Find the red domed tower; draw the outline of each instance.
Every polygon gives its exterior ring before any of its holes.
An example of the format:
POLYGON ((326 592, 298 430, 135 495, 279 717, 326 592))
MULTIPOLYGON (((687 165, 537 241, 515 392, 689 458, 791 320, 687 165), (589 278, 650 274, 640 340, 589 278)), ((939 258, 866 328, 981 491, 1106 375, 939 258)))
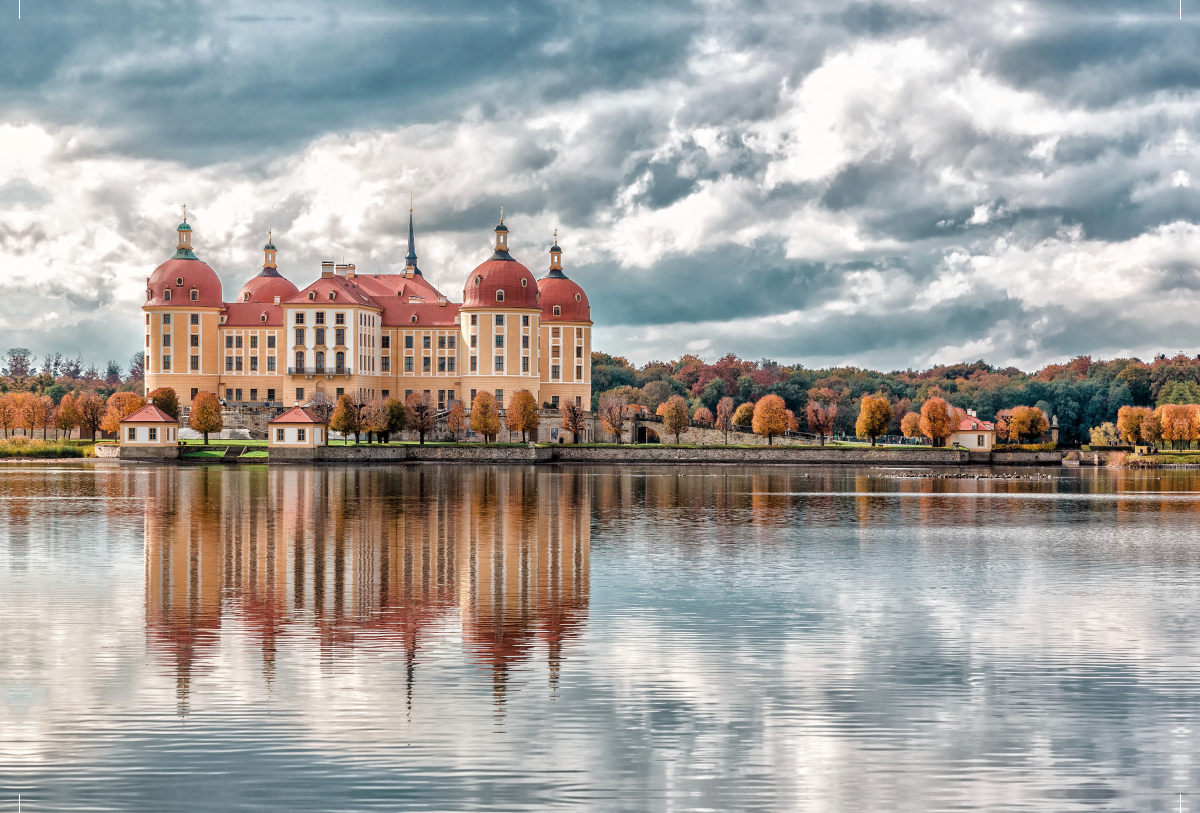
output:
POLYGON ((295 285, 281 275, 277 269, 276 258, 277 250, 269 234, 268 242, 264 247, 264 265, 261 272, 245 284, 239 292, 236 302, 254 302, 262 304, 279 304, 296 295, 299 290, 295 285))
POLYGON ((460 310, 462 336, 467 356, 463 376, 463 384, 469 404, 477 391, 493 392, 503 408, 517 390, 528 389, 539 404, 538 339, 541 312, 536 278, 525 266, 513 259, 508 250, 508 230, 502 219, 495 231, 496 240, 493 256, 470 272, 464 287, 463 305, 460 310))
POLYGON ((192 229, 187 221, 185 208, 184 219, 177 228, 178 239, 177 250, 173 257, 155 269, 147 281, 147 299, 143 307, 145 314, 145 385, 147 393, 159 387, 172 387, 182 403, 189 403, 192 389, 217 391, 218 377, 217 340, 221 313, 224 307, 221 282, 215 271, 195 256, 191 243, 192 229))
POLYGON ((567 401, 573 401, 587 410, 591 409, 590 357, 592 321, 590 315, 590 304, 584 290, 563 272, 561 261, 562 249, 557 245, 557 229, 554 243, 550 249, 550 266, 548 274, 538 282, 542 312, 540 386, 543 398, 556 408, 567 401))

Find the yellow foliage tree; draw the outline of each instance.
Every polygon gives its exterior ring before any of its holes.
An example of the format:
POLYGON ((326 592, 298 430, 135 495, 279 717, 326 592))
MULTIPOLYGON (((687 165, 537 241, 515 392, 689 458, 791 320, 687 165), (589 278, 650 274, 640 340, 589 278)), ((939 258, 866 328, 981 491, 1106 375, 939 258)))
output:
POLYGON ((736 426, 748 426, 752 427, 753 417, 755 409, 755 405, 750 403, 744 403, 735 410, 732 419, 732 424, 736 426))
POLYGON ((200 391, 193 400, 189 415, 189 427, 194 430, 203 434, 204 444, 208 445, 210 433, 219 432, 224 428, 220 405, 217 397, 214 393, 206 391, 200 391))
POLYGON ((447 419, 447 427, 453 434, 457 443, 459 434, 466 428, 465 410, 462 401, 456 400, 451 403, 447 419))
POLYGON ((780 396, 773 394, 764 395, 755 405, 752 420, 752 428, 755 433, 767 437, 769 445, 773 444, 773 437, 788 430, 788 421, 786 405, 780 396))
POLYGON ((1116 428, 1122 440, 1132 445, 1139 443, 1142 439, 1142 426, 1145 419, 1153 412, 1147 407, 1126 406, 1119 407, 1116 428))
POLYGON ((909 412, 903 416, 901 423, 901 431, 904 436, 909 438, 922 437, 920 425, 921 417, 919 413, 913 412, 909 412))
POLYGON ((876 441, 879 436, 885 434, 894 414, 893 407, 886 398, 868 395, 864 395, 861 401, 859 414, 856 424, 856 437, 870 439, 872 447, 876 445, 876 441))
POLYGON ((70 392, 63 396, 55 410, 53 419, 56 430, 61 431, 69 438, 72 432, 79 424, 79 416, 74 395, 70 392))
POLYGON ((11 395, 0 395, 0 425, 3 429, 6 440, 9 432, 17 425, 17 416, 14 401, 11 395))
POLYGON ((921 407, 919 426, 922 435, 931 439, 934 447, 941 447, 945 445, 945 440, 956 428, 952 411, 950 405, 943 399, 939 397, 931 397, 921 407))
POLYGON ((667 433, 675 435, 676 445, 680 443, 680 434, 687 430, 689 424, 688 405, 685 399, 678 395, 673 395, 660 406, 664 429, 667 433))
POLYGON ((1043 411, 1035 407, 1017 406, 1012 408, 1010 417, 1008 421, 1008 437, 1019 442, 1024 439, 1033 439, 1039 437, 1050 427, 1043 411))
POLYGON ((500 419, 498 407, 495 397, 486 391, 480 391, 473 399, 469 425, 472 431, 483 436, 485 444, 500 431, 500 419))
POLYGON ((537 412, 537 404, 531 393, 527 390, 522 389, 515 393, 506 411, 505 420, 505 427, 511 431, 520 431, 522 435, 522 442, 526 442, 526 433, 537 429, 540 424, 540 418, 537 412))
POLYGON ((344 445, 348 445, 348 437, 353 434, 356 438, 361 430, 359 418, 359 411, 348 394, 339 396, 330 418, 329 428, 339 433, 343 436, 344 445))
POLYGON ((103 431, 112 433, 119 432, 119 422, 147 404, 142 397, 133 392, 117 392, 110 396, 107 403, 107 409, 101 427, 103 431))

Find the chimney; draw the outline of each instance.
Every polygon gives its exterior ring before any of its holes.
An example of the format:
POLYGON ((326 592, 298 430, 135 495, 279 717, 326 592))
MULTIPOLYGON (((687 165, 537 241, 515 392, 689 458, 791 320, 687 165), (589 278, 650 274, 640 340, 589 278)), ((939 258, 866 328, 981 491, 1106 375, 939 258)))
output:
POLYGON ((321 268, 322 272, 321 274, 322 278, 331 278, 334 274, 334 263, 330 261, 322 261, 321 268))
POLYGON ((275 296, 274 299, 274 304, 279 306, 280 302, 280 296, 275 296))
POLYGON ((443 295, 439 295, 438 300, 438 307, 446 307, 448 302, 447 297, 443 295))
POLYGON ((348 264, 345 266, 346 270, 346 275, 348 279, 353 279, 356 275, 356 264, 348 264))
POLYGON ((350 266, 343 264, 336 264, 336 274, 343 277, 347 276, 347 272, 350 266))
POLYGON ((968 409, 967 412, 968 416, 973 417, 977 417, 976 411, 968 409))

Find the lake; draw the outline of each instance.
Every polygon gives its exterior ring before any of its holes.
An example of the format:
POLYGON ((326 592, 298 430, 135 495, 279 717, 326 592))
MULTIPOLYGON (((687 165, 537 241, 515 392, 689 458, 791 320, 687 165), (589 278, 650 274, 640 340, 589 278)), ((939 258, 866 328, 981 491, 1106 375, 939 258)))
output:
POLYGON ((241 467, 9 464, 0 466, 0 810, 48 811, 435 810, 1170 810, 1196 810, 1200 725, 1200 472, 1043 469, 1041 479, 959 481, 901 469, 482 466, 241 467))

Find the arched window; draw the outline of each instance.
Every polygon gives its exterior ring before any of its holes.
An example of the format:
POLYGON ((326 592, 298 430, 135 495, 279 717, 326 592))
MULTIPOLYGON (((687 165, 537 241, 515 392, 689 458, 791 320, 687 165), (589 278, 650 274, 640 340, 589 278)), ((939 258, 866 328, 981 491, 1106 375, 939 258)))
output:
POLYGON ((345 360, 345 352, 339 351, 336 355, 336 370, 340 373, 344 372, 345 360))
POLYGON ((309 293, 309 297, 307 297, 311 300, 315 300, 316 296, 316 292, 314 291, 310 291, 309 293))
POLYGON ((267 320, 267 315, 265 312, 260 315, 260 322, 266 322, 267 320))
POLYGON ((244 300, 242 301, 249 301, 250 297, 250 292, 245 292, 244 295, 244 300))
POLYGON ((503 290, 497 290, 496 295, 496 302, 504 302, 505 295, 503 290))
MULTIPOLYGON (((194 288, 190 290, 190 297, 191 301, 198 301, 199 295, 198 297, 199 292, 198 289, 194 288)), ((248 300, 248 294, 247 297, 248 300)))
POLYGON ((481 284, 482 277, 478 275, 475 278, 474 282, 477 286, 481 284))
POLYGON ((527 287, 528 283, 527 279, 523 278, 522 277, 521 282, 522 287, 527 287))
POLYGON ((315 365, 317 373, 323 373, 325 364, 325 353, 322 351, 316 351, 315 356, 315 365))
POLYGON ((413 314, 410 319, 411 323, 415 323, 414 324, 418 322, 418 316, 415 314, 413 314))
POLYGON ((553 307, 553 315, 557 316, 561 315, 561 310, 560 306, 556 305, 554 306, 553 307))
POLYGON ((581 300, 581 295, 577 293, 575 296, 575 300, 578 302, 582 301, 581 300))
POLYGON ((297 373, 304 373, 305 355, 304 351, 296 351, 295 356, 295 365, 297 373))

